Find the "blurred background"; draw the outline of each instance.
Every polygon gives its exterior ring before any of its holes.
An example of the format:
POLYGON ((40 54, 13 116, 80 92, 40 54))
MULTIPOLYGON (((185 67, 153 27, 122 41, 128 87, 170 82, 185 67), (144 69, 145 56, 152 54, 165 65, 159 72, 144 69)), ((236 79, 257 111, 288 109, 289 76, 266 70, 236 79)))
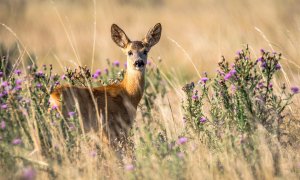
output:
POLYGON ((156 22, 162 22, 163 32, 161 40, 151 51, 150 58, 155 64, 161 57, 162 61, 159 66, 163 69, 173 71, 184 79, 198 77, 192 61, 199 72, 207 71, 214 72, 222 55, 229 59, 233 59, 236 51, 248 44, 253 51, 253 57, 259 55, 259 50, 263 48, 272 51, 282 52, 285 58, 282 62, 285 71, 289 73, 291 80, 299 82, 300 54, 300 0, 294 0, 242 0, 219 1, 214 0, 94 0, 0 0, 0 40, 9 48, 17 39, 21 42, 28 52, 35 54, 38 64, 53 64, 57 72, 62 71, 64 66, 75 66, 73 62, 80 63, 84 65, 92 66, 92 59, 94 59, 93 69, 104 68, 107 58, 113 61, 120 60, 122 64, 125 63, 126 57, 113 42, 110 35, 110 27, 112 23, 118 24, 132 40, 140 40, 156 22))

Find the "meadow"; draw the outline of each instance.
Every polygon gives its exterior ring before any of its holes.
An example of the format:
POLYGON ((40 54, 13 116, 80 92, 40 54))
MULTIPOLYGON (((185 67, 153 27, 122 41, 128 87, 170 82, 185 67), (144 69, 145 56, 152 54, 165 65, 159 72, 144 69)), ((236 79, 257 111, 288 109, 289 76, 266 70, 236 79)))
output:
POLYGON ((145 1, 133 0, 93 0, 89 1, 79 0, 47 1, 35 0, 0 0, 0 7, 0 133, 0 179, 252 179, 299 179, 300 175, 300 92, 300 68, 300 23, 299 2, 295 0, 279 1, 250 1, 154 0, 145 1), (134 146, 132 159, 125 156, 120 159, 112 150, 103 148, 96 133, 83 133, 80 118, 75 111, 66 118, 59 114, 56 107, 51 107, 49 103, 49 94, 58 84, 71 84, 81 86, 95 86, 111 84, 121 80, 126 69, 125 56, 111 39, 110 28, 112 23, 118 24, 134 39, 142 39, 144 34, 157 22, 162 23, 163 33, 160 42, 151 50, 147 67, 146 86, 143 98, 139 106, 136 120, 132 129, 131 140, 134 146))

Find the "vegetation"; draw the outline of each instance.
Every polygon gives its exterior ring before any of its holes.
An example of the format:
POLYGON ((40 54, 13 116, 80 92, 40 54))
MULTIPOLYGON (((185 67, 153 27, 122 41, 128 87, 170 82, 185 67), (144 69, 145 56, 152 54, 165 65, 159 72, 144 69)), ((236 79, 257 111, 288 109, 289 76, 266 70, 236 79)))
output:
POLYGON ((299 72, 300 46, 299 15, 300 1, 247 0, 243 1, 193 0, 152 0, 148 1, 132 0, 89 1, 83 0, 51 0, 47 1, 35 0, 1 0, 0 5, 0 173, 0 179, 208 179, 299 179, 300 175, 300 117, 299 72), (99 134, 89 133, 84 134, 81 128, 81 119, 75 111, 69 113, 69 117, 63 119, 55 106, 51 108, 48 101, 50 91, 58 85, 67 83, 82 86, 96 86, 116 83, 121 80, 126 69, 124 55, 111 40, 109 27, 114 23, 120 24, 129 35, 140 40, 147 30, 157 22, 162 23, 163 31, 159 44, 151 50, 147 67, 146 87, 130 137, 134 145, 134 150, 121 157, 110 150, 102 147, 99 140, 99 134))
MULTIPOLYGON (((53 73, 53 65, 39 67, 35 65, 29 65, 26 71, 16 68, 9 73, 5 73, 5 65, 10 63, 4 57, 1 62, 1 111, 1 144, 1 171, 9 177, 32 178, 36 176, 48 178, 93 178, 97 177, 108 178, 154 178, 168 177, 172 179, 190 179, 198 168, 200 174, 204 173, 207 178, 229 178, 233 175, 237 178, 245 178, 262 179, 272 177, 290 177, 295 178, 299 176, 299 155, 294 148, 298 147, 299 137, 291 130, 299 125, 287 108, 291 105, 293 97, 300 92, 298 87, 287 88, 284 82, 279 90, 274 88, 274 78, 281 68, 280 62, 281 54, 261 50, 261 57, 256 60, 252 59, 249 49, 247 47, 237 53, 234 64, 230 65, 224 58, 220 63, 216 76, 209 77, 207 73, 196 83, 192 82, 182 87, 186 95, 182 105, 183 114, 181 128, 173 132, 169 130, 177 125, 169 126, 162 121, 158 101, 163 106, 171 106, 167 94, 172 89, 165 81, 158 67, 149 63, 147 69, 147 78, 145 94, 139 108, 140 114, 132 131, 132 137, 135 147, 132 153, 134 158, 116 156, 113 151, 102 148, 101 144, 97 141, 99 134, 90 133, 84 134, 80 126, 81 120, 75 112, 69 112, 69 118, 62 117, 56 107, 49 107, 49 94, 53 88, 62 83, 68 83, 80 86, 95 86, 115 83, 123 77, 126 66, 122 67, 118 61, 112 63, 108 60, 108 68, 103 71, 97 70, 93 74, 86 66, 73 70, 68 67, 62 76, 53 73), (149 173, 155 173, 155 177, 149 177, 149 173), (125 172, 126 176, 120 176, 125 172)), ((174 117, 169 117, 167 121, 174 120, 174 117)), ((171 111, 172 116, 176 114, 171 111)))

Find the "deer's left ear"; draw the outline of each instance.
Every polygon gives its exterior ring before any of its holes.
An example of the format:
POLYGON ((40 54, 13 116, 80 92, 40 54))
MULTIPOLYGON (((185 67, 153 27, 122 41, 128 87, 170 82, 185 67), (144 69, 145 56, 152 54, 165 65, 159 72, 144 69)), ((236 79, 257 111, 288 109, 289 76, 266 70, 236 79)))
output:
POLYGON ((146 43, 151 47, 158 43, 160 39, 161 35, 162 27, 160 23, 158 23, 151 29, 150 29, 145 38, 144 41, 146 43))

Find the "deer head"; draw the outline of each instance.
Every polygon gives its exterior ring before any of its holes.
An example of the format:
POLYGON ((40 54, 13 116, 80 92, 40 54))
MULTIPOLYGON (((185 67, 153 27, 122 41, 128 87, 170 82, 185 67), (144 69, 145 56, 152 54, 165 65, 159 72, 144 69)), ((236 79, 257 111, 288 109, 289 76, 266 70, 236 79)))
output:
POLYGON ((158 43, 159 39, 160 41, 162 27, 160 23, 159 23, 149 30, 149 31, 144 39, 140 41, 131 41, 123 30, 115 24, 114 23, 111 27, 111 35, 114 42, 120 47, 121 47, 127 56, 127 67, 128 71, 134 70, 137 71, 144 72, 146 67, 147 61, 148 52, 150 51, 151 47, 158 43))

